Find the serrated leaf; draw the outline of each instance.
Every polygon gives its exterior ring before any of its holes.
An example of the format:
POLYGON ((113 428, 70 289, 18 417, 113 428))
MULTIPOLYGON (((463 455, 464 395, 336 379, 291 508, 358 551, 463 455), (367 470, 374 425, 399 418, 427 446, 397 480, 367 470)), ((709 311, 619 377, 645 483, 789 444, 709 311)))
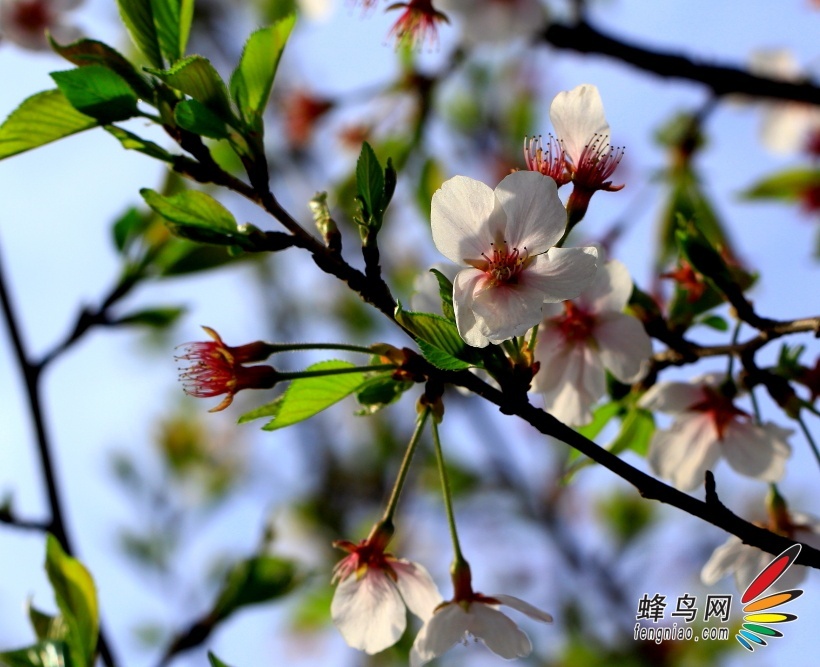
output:
POLYGON ((179 127, 199 135, 214 139, 224 139, 229 137, 229 131, 225 122, 218 116, 212 112, 204 105, 196 100, 185 100, 176 105, 174 112, 174 119, 179 127))
POLYGON ((463 370, 471 367, 473 364, 461 360, 455 357, 427 342, 419 339, 417 343, 421 352, 425 359, 438 368, 444 370, 463 370))
POLYGON ((384 205, 384 194, 385 182, 383 170, 372 148, 368 143, 364 141, 356 166, 356 179, 358 195, 363 205, 363 223, 378 228, 381 224, 384 205))
POLYGON ((154 67, 163 68, 163 63, 157 31, 154 21, 152 4, 152 0, 117 0, 121 17, 133 41, 154 67))
POLYGON ((225 121, 231 120, 233 115, 230 106, 227 89, 223 80, 210 62, 202 56, 194 55, 180 61, 168 70, 148 70, 153 74, 173 88, 189 96, 206 106, 211 111, 225 121))
POLYGON ((64 71, 50 73, 51 77, 74 108, 86 115, 95 118, 102 124, 125 120, 137 114, 137 95, 128 83, 116 73, 101 65, 90 65, 85 67, 64 71))
POLYGON ((436 269, 430 269, 430 272, 434 274, 439 284, 439 292, 442 304, 442 312, 445 318, 455 323, 455 318, 453 302, 453 283, 440 271, 436 269))
POLYGON ((235 218, 223 205, 206 193, 200 191, 188 190, 169 196, 164 196, 148 188, 144 188, 140 192, 148 205, 157 213, 170 222, 177 224, 171 225, 173 230, 179 226, 200 228, 224 234, 238 234, 238 228, 235 218))
MULTIPOLYGON (((283 395, 282 402, 272 420, 263 426, 264 430, 272 431, 304 421, 334 404, 356 391, 365 382, 365 375, 361 371, 342 374, 298 379, 292 382, 283 395)), ((328 360, 312 365, 305 370, 311 371, 353 368, 353 364, 344 361, 328 360)))
POLYGON ((77 560, 66 554, 55 537, 49 534, 46 543, 46 557, 45 568, 53 589, 58 607, 69 629, 66 641, 73 665, 77 667, 92 667, 97 644, 99 629, 99 616, 96 591, 93 579, 85 567, 77 560))
POLYGON ((480 357, 473 349, 465 343, 458 333, 456 325, 452 322, 440 316, 429 313, 421 313, 406 311, 399 304, 396 309, 395 314, 396 321, 419 340, 455 359, 470 365, 480 365, 480 357))
POLYGON ((0 160, 9 157, 97 126, 97 120, 77 111, 60 91, 55 89, 38 93, 24 100, 16 110, 12 112, 0 127, 0 160))
POLYGON ((207 654, 211 667, 229 667, 229 665, 221 660, 211 652, 209 650, 207 654))
POLYGON ((805 194, 813 189, 820 188, 820 169, 799 168, 786 170, 767 177, 758 182, 741 195, 747 199, 778 199, 788 201, 800 201, 805 194))
POLYGON ((218 620, 224 619, 242 607, 271 601, 281 597, 291 591, 296 581, 296 569, 292 561, 268 555, 263 555, 244 560, 234 566, 228 574, 212 611, 212 617, 218 620))
POLYGON ((106 125, 103 129, 116 138, 125 149, 140 152, 152 158, 174 164, 175 157, 153 142, 144 139, 120 127, 111 125, 106 125))
POLYGON ((193 0, 151 0, 151 9, 160 51, 172 62, 181 58, 184 53, 187 44, 193 12, 193 0))
POLYGON ((103 66, 113 71, 125 80, 141 98, 150 100, 152 96, 152 88, 145 79, 128 60, 117 51, 103 42, 90 39, 81 39, 66 45, 61 45, 50 38, 50 43, 54 51, 70 62, 80 67, 95 65, 103 66))
POLYGON ((57 640, 43 641, 25 648, 0 653, 0 667, 73 667, 65 642, 57 640))
POLYGON ((261 115, 267 103, 280 59, 288 38, 295 23, 295 15, 291 15, 267 27, 261 29, 251 34, 245 45, 239 64, 232 74, 230 81, 230 92, 239 110, 241 118, 257 132, 261 132, 261 115))

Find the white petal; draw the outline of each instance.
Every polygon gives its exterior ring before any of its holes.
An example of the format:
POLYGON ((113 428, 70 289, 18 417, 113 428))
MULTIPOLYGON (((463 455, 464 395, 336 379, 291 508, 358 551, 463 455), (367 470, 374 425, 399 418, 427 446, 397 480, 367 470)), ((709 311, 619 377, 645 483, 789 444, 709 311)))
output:
POLYGON ((687 411, 691 406, 703 401, 706 397, 701 387, 695 384, 680 382, 659 382, 651 387, 638 401, 638 406, 651 411, 657 411, 669 413, 679 413, 687 411))
POLYGON ((455 263, 463 265, 466 259, 480 259, 482 254, 490 251, 490 244, 498 236, 503 234, 506 224, 506 217, 492 190, 485 183, 463 176, 457 176, 448 180, 433 195, 431 207, 431 222, 433 239, 438 251, 455 263))
POLYGON ((595 276, 597 268, 597 251, 593 246, 583 248, 552 248, 545 254, 537 255, 534 263, 525 270, 528 282, 539 287, 544 292, 544 302, 558 302, 576 297, 591 284, 595 276))
POLYGON ((785 463, 791 452, 791 448, 783 438, 782 430, 777 427, 773 429, 735 421, 727 425, 720 443, 722 453, 732 467, 739 473, 768 482, 775 482, 781 479, 785 470, 785 463))
POLYGON ((486 604, 474 601, 470 606, 468 613, 469 620, 468 631, 477 638, 481 639, 490 650, 503 658, 508 659, 527 656, 532 652, 532 646, 528 637, 511 619, 495 608, 486 604))
POLYGON ((746 550, 751 548, 744 544, 737 536, 731 536, 727 542, 715 549, 712 555, 702 569, 700 576, 701 580, 704 585, 710 586, 716 583, 725 576, 734 571, 737 567, 746 550))
POLYGON ((583 84, 570 91, 565 91, 558 94, 553 101, 550 108, 550 116, 553 126, 567 153, 576 164, 583 149, 597 134, 607 138, 601 145, 602 149, 609 145, 610 129, 605 117, 603 105, 598 89, 593 85, 583 84))
POLYGON ((479 282, 484 279, 484 273, 478 270, 470 268, 463 270, 456 275, 454 282, 454 289, 453 304, 457 327, 460 335, 465 342, 474 347, 486 347, 489 343, 487 337, 482 333, 473 310, 473 295, 479 282))
POLYGON ((796 104, 783 103, 770 106, 764 110, 760 132, 760 139, 762 144, 773 153, 783 155, 796 153, 804 149, 807 137, 812 125, 812 110, 802 105, 796 104))
POLYGON ((616 260, 611 260, 599 266, 596 276, 592 283, 580 296, 578 300, 581 307, 588 312, 600 313, 607 312, 621 312, 625 307, 631 295, 633 288, 633 283, 626 265, 616 260))
POLYGON ((630 383, 637 381, 647 370, 646 364, 652 353, 652 343, 641 322, 629 315, 613 312, 598 317, 593 335, 599 346, 599 353, 604 366, 621 382, 630 383))
POLYGON ((669 479, 674 486, 683 491, 691 491, 703 483, 705 471, 713 467, 720 454, 720 449, 717 443, 717 435, 709 415, 705 413, 690 413, 680 417, 668 431, 656 431, 651 442, 647 458, 652 469, 663 478, 669 479))
POLYGON ((402 635, 406 626, 406 612, 404 603, 392 581, 383 570, 368 568, 366 573, 360 580, 353 574, 338 584, 331 605, 331 615, 334 623, 348 644, 352 647, 370 654, 375 654, 393 645, 402 635))
POLYGON ((422 627, 414 642, 411 654, 411 667, 419 667, 442 654, 463 638, 467 630, 468 615, 459 604, 449 603, 438 608, 433 616, 422 627))
POLYGON ((539 355, 538 348, 544 341, 545 346, 549 344, 549 337, 543 340, 539 330, 539 339, 536 349, 536 358, 543 365, 535 377, 537 391, 544 394, 545 409, 560 421, 573 426, 584 425, 592 420, 591 407, 604 395, 606 388, 604 368, 596 351, 582 343, 571 343, 564 341, 553 348, 554 353, 549 356, 543 352, 539 355))
POLYGON ((495 598, 502 604, 517 610, 535 620, 547 623, 553 622, 553 617, 549 614, 545 612, 525 601, 513 596, 502 594, 494 594, 487 597, 495 598))
POLYGON ((482 291, 473 298, 472 307, 480 332, 492 342, 500 342, 525 333, 542 320, 541 307, 544 301, 543 294, 538 285, 532 285, 529 280, 524 278, 525 270, 519 278, 519 284, 506 285, 501 284, 482 291))
POLYGON ((495 195, 505 212, 507 220, 505 239, 509 247, 519 249, 523 254, 525 247, 530 255, 539 254, 554 246, 563 235, 567 222, 566 211, 558 196, 556 183, 553 179, 533 171, 519 171, 508 174, 495 189, 495 195))
POLYGON ((443 600, 441 595, 427 570, 422 565, 404 560, 397 560, 390 563, 398 575, 397 586, 405 603, 410 611, 425 621, 432 616, 435 609, 443 600))

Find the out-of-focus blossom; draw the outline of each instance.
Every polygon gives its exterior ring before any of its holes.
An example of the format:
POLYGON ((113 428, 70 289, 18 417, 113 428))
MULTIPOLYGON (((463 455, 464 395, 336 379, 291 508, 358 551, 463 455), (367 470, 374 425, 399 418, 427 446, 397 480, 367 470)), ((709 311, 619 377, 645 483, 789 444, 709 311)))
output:
POLYGON ((618 260, 611 260, 599 269, 593 283, 574 300, 544 306, 545 319, 539 328, 534 357, 541 367, 533 381, 533 390, 544 395, 545 408, 557 418, 572 426, 585 424, 592 420, 591 408, 606 392, 606 369, 620 381, 628 384, 640 379, 647 369, 646 363, 652 353, 652 344, 642 325, 635 317, 623 313, 632 291, 632 281, 626 267, 618 260))
POLYGON ((267 389, 273 387, 279 379, 279 374, 273 367, 265 365, 244 366, 243 364, 264 360, 270 356, 269 346, 261 341, 237 347, 232 347, 225 345, 218 333, 209 327, 202 327, 213 340, 205 342, 192 342, 183 345, 184 353, 176 357, 179 360, 190 362, 188 366, 180 369, 180 377, 185 393, 197 397, 213 397, 225 394, 223 401, 209 411, 214 412, 223 410, 230 405, 235 394, 244 389, 267 389))
POLYGON ((431 218, 433 239, 439 251, 448 259, 460 265, 469 265, 455 276, 453 297, 456 321, 460 335, 471 346, 482 347, 521 335, 541 321, 543 304, 575 297, 592 282, 596 270, 597 252, 595 248, 553 248, 563 234, 566 223, 566 213, 558 197, 555 181, 538 173, 522 171, 510 174, 493 190, 481 182, 462 176, 451 178, 433 196, 431 218))
POLYGON ((462 39, 467 44, 474 45, 482 43, 499 44, 518 39, 528 39, 542 29, 546 22, 546 10, 539 0, 436 0, 442 9, 457 14, 460 20, 462 39))
MULTIPOLYGON (((820 132, 820 110, 814 105, 783 101, 785 102, 767 102, 763 104, 763 121, 761 129, 761 140, 764 146, 774 153, 787 154, 803 151, 811 152, 813 143, 820 132)), ((750 71, 757 75, 781 80, 798 82, 806 76, 790 51, 777 49, 755 51, 751 56, 750 71)))
POLYGON ((639 406, 654 411, 668 412, 676 416, 675 421, 669 429, 656 431, 651 442, 647 460, 655 473, 671 481, 674 486, 685 491, 693 490, 704 481, 704 474, 722 455, 737 472, 767 482, 776 482, 782 477, 791 448, 785 439, 793 432, 771 423, 756 425, 748 414, 736 407, 731 397, 727 396, 722 389, 719 375, 707 375, 690 383, 674 382, 662 382, 655 385, 639 400, 639 406))
POLYGON ((409 0, 409 2, 401 2, 390 5, 386 10, 403 9, 401 13, 391 29, 389 36, 395 38, 397 45, 407 43, 414 48, 421 48, 426 42, 433 46, 438 46, 438 24, 442 22, 449 23, 447 16, 434 7, 432 0, 409 0))
POLYGON ((296 90, 286 97, 284 104, 285 125, 288 142, 295 147, 303 147, 310 139, 317 123, 335 104, 330 100, 315 96, 303 90, 296 90))
POLYGON ((695 303, 702 297, 707 287, 705 280, 685 259, 681 259, 679 265, 675 270, 661 274, 661 278, 666 278, 674 280, 682 290, 686 292, 686 298, 689 303, 695 303))
POLYGON ((46 37, 47 30, 58 43, 67 43, 77 39, 82 35, 78 29, 65 21, 65 14, 80 5, 83 0, 0 0, 0 35, 24 48, 35 50, 49 50, 50 46, 46 37))
POLYGON ((387 542, 377 531, 374 536, 357 544, 341 540, 333 544, 350 553, 335 566, 333 579, 338 582, 331 606, 332 619, 347 643, 352 647, 370 654, 379 652, 393 645, 402 635, 406 626, 406 608, 423 620, 427 620, 442 599, 427 570, 419 564, 397 558, 384 551, 387 542))
POLYGON ((533 646, 526 634, 512 620, 498 609, 502 605, 510 607, 540 622, 549 623, 553 620, 549 614, 514 596, 499 594, 485 596, 479 593, 473 593, 469 599, 452 600, 438 606, 433 616, 426 621, 413 644, 410 657, 410 667, 420 667, 444 653, 457 643, 472 637, 483 642, 491 651, 506 659, 529 656, 533 646))

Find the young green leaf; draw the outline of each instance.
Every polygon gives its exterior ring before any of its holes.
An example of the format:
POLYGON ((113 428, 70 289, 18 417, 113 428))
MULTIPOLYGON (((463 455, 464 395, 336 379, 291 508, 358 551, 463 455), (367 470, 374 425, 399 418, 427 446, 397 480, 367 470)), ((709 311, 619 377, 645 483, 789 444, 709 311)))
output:
POLYGON ((442 303, 442 311, 445 318, 455 323, 455 318, 453 302, 453 284, 442 272, 436 269, 430 269, 430 272, 434 274, 439 284, 439 292, 442 303))
POLYGON ((40 641, 35 645, 20 649, 0 653, 0 666, 5 667, 61 667, 74 666, 69 656, 65 642, 57 640, 40 641))
POLYGON ((115 325, 137 325, 160 329, 168 327, 178 320, 181 315, 185 312, 185 309, 180 307, 156 307, 158 308, 143 309, 117 318, 113 323, 115 325))
POLYGON ((391 373, 386 373, 366 380, 356 391, 356 401, 365 408, 358 414, 372 414, 397 401, 414 383, 400 380, 394 380, 391 373))
POLYGON ((122 19, 133 41, 154 67, 163 68, 163 62, 157 30, 154 20, 154 12, 152 6, 152 0, 117 0, 118 5, 122 19))
POLYGON ((45 568, 54 591, 57 604, 69 630, 66 640, 73 667, 93 667, 99 629, 99 615, 94 581, 88 571, 80 562, 66 554, 55 537, 49 534, 46 543, 46 557, 45 568))
POLYGON ((0 160, 91 128, 98 125, 98 121, 76 110, 58 89, 40 92, 24 100, 16 110, 12 112, 0 127, 0 160))
POLYGON ((242 607, 271 601, 281 597, 291 591, 296 581, 296 569, 292 561, 268 555, 260 555, 239 562, 230 571, 220 592, 211 614, 214 619, 222 620, 242 607))
POLYGON ((367 225, 378 229, 381 225, 384 206, 384 196, 385 182, 383 170, 372 148, 368 143, 364 141, 356 167, 356 179, 358 196, 362 204, 362 222, 367 225))
POLYGON ((89 39, 82 39, 63 46, 50 39, 50 43, 54 51, 70 62, 80 67, 95 65, 103 66, 111 70, 127 81, 140 98, 150 100, 153 93, 152 89, 146 80, 128 60, 117 51, 103 42, 89 39))
POLYGON ((203 192, 192 190, 187 190, 171 196, 164 196, 150 189, 144 188, 140 192, 147 204, 157 213, 175 225, 171 225, 172 229, 180 226, 187 227, 195 227, 227 234, 238 234, 238 228, 235 218, 224 206, 209 195, 203 192))
POLYGON ((28 610, 29 617, 37 639, 41 641, 54 640, 64 640, 68 633, 69 629, 67 624, 62 616, 53 616, 42 612, 38 610, 29 603, 28 610))
POLYGON ((209 651, 207 655, 210 663, 211 667, 230 667, 211 652, 209 651))
POLYGON ((106 125, 103 129, 117 139, 125 149, 138 151, 152 158, 174 164, 175 157, 153 142, 144 139, 120 127, 112 125, 106 125))
POLYGON ((194 0, 150 0, 151 7, 157 38, 161 53, 172 63, 176 61, 184 55, 188 39, 193 13, 194 0))
MULTIPOLYGON (((317 414, 356 391, 367 380, 361 371, 342 374, 298 379, 291 382, 281 399, 272 418, 262 429, 271 431, 301 422, 317 414)), ((344 361, 327 360, 312 365, 306 370, 310 371, 352 368, 353 364, 344 361)))
POLYGON ((202 56, 194 55, 178 62, 168 70, 148 70, 153 74, 173 88, 187 95, 201 103, 224 121, 228 122, 232 120, 233 116, 226 86, 223 80, 210 62, 202 56))
POLYGON ((655 429, 654 419, 650 411, 635 407, 627 413, 623 419, 619 433, 607 448, 612 454, 618 454, 627 449, 634 451, 641 456, 645 456, 648 452, 650 441, 655 429))
POLYGON ((125 79, 103 65, 88 65, 88 66, 65 71, 53 72, 50 75, 72 106, 83 114, 96 118, 102 125, 130 118, 137 114, 137 95, 125 79))
POLYGON ((174 119, 179 127, 199 135, 215 139, 224 139, 229 137, 229 131, 225 122, 205 105, 196 100, 184 100, 174 107, 174 119))
POLYGON ((783 171, 767 177, 758 182, 742 195, 748 199, 778 199, 786 201, 798 201, 809 192, 820 187, 820 169, 814 168, 799 168, 783 171))
POLYGON ((246 43, 238 66, 233 73, 230 80, 230 91, 242 119, 246 123, 255 131, 261 133, 262 128, 261 116, 269 97, 280 58, 295 22, 295 15, 290 15, 268 27, 258 30, 251 35, 246 43))
POLYGON ((434 355, 436 359, 427 359, 433 363, 454 364, 459 360, 467 365, 456 364, 458 368, 465 368, 473 365, 480 366, 480 357, 471 347, 466 344, 460 336, 454 323, 442 317, 428 313, 421 313, 406 311, 399 304, 396 309, 395 316, 397 322, 416 337, 419 342, 426 343, 429 347, 422 348, 422 353, 426 355, 431 353, 430 347, 434 348, 455 360, 450 360, 440 355, 434 355))
POLYGON ((702 318, 696 323, 702 324, 718 331, 725 332, 729 330, 729 323, 723 318, 716 315, 710 315, 702 318))

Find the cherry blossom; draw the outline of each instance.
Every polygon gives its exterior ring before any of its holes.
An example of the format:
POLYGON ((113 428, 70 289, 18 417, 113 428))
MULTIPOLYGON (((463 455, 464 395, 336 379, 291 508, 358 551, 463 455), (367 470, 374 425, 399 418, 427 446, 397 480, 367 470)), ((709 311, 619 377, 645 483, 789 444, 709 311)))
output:
POLYGON ((4 37, 22 47, 33 50, 48 50, 50 46, 46 37, 47 30, 58 43, 67 43, 80 38, 80 30, 64 22, 64 14, 80 5, 83 0, 0 0, 0 30, 4 37))
POLYGON ((390 5, 386 10, 403 9, 390 31, 390 36, 395 37, 398 45, 406 41, 414 48, 421 47, 426 41, 434 46, 438 44, 438 24, 442 22, 448 23, 449 21, 446 15, 435 8, 431 0, 409 0, 409 2, 400 2, 390 5))
POLYGON ((544 395, 545 408, 560 420, 571 425, 582 425, 592 420, 590 407, 605 394, 607 369, 621 382, 632 383, 641 378, 646 370, 646 363, 652 353, 652 344, 642 325, 635 317, 623 313, 633 288, 627 267, 615 259, 600 268, 592 284, 575 299, 562 304, 545 304, 544 309, 546 317, 539 328, 534 359, 540 363, 540 370, 534 377, 533 390, 544 395))
POLYGON ((385 541, 377 532, 373 537, 358 544, 340 540, 334 544, 350 553, 335 566, 333 580, 338 583, 331 605, 331 615, 334 623, 348 644, 352 647, 370 654, 379 652, 393 645, 402 635, 406 626, 406 608, 425 621, 443 599, 426 569, 420 565, 385 552, 385 541))
POLYGON ((436 0, 442 9, 458 16, 463 41, 470 45, 485 43, 490 44, 501 44, 512 40, 531 37, 544 27, 546 20, 546 13, 539 0, 436 0))
POLYGON ((413 645, 410 657, 410 667, 420 667, 448 650, 457 643, 471 636, 481 641, 492 651, 504 659, 528 656, 532 649, 531 641, 518 625, 498 609, 502 604, 517 610, 538 621, 546 623, 553 622, 551 615, 514 596, 499 594, 485 596, 479 593, 472 593, 469 599, 452 600, 440 605, 422 627, 413 645))
POLYGON ((738 408, 721 387, 721 376, 715 374, 705 376, 690 383, 674 382, 662 382, 655 385, 640 399, 638 406, 651 410, 672 413, 677 417, 669 429, 656 431, 651 442, 647 460, 655 473, 671 481, 674 486, 685 491, 693 490, 703 481, 705 470, 712 468, 722 455, 738 473, 769 482, 778 481, 784 473, 785 462, 792 450, 785 439, 793 432, 768 422, 757 426, 749 414, 738 408))
POLYGON ((553 248, 562 236, 566 225, 566 213, 558 197, 555 182, 539 173, 522 171, 513 173, 504 178, 494 191, 481 182, 460 175, 450 179, 433 195, 431 216, 433 240, 439 251, 448 259, 460 265, 469 265, 457 274, 454 281, 454 309, 459 333, 469 345, 482 347, 521 335, 541 321, 543 304, 562 301, 576 296, 593 281, 597 264, 597 250, 593 248, 553 248))

